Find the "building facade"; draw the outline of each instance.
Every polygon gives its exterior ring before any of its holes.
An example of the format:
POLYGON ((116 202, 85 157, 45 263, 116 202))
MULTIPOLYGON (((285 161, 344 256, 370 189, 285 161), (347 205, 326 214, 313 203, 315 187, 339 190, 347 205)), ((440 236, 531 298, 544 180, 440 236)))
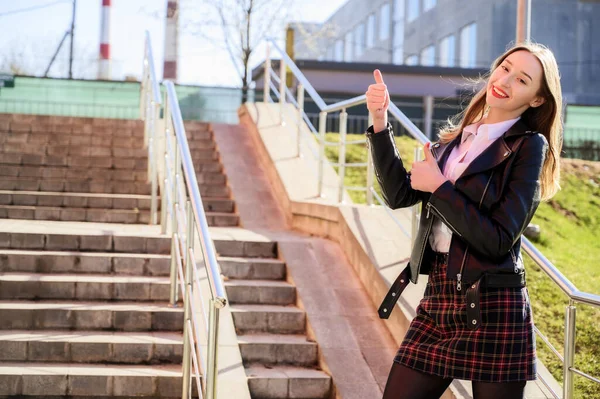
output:
MULTIPOLYGON (((297 59, 317 59, 323 61, 384 63, 388 64, 434 66, 457 68, 489 68, 495 58, 514 42, 516 27, 517 0, 349 0, 320 27, 296 30, 295 39, 295 53, 297 59)), ((593 21, 600 21, 600 2, 585 0, 532 0, 531 39, 548 46, 556 55, 561 73, 561 80, 565 102, 571 104, 600 105, 600 24, 593 21)))

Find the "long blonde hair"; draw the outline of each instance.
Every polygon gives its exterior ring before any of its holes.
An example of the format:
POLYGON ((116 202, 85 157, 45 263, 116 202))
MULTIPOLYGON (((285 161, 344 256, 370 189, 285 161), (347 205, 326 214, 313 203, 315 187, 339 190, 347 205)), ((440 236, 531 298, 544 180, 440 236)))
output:
POLYGON ((495 60, 488 74, 479 79, 476 83, 485 83, 481 89, 474 96, 465 110, 448 120, 448 124, 439 131, 440 142, 446 143, 458 136, 466 126, 480 121, 484 116, 488 108, 486 101, 487 82, 491 74, 504 60, 509 55, 520 50, 525 50, 536 56, 543 68, 543 80, 538 95, 544 98, 545 102, 537 108, 529 107, 521 116, 521 120, 533 130, 540 132, 548 140, 549 150, 545 158, 541 176, 541 200, 546 201, 553 197, 560 189, 560 154, 563 139, 562 108, 562 95, 558 65, 552 51, 545 46, 537 43, 526 42, 513 46, 495 60))

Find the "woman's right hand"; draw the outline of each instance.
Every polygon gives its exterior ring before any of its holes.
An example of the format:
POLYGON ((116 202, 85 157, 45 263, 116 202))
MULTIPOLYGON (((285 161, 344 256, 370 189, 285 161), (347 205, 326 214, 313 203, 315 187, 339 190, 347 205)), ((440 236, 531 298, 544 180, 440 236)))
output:
POLYGON ((388 119, 387 112, 389 105, 389 94, 381 73, 377 68, 373 73, 374 77, 376 83, 370 85, 366 93, 367 107, 369 111, 372 115, 373 121, 374 132, 380 132, 386 128, 388 119))

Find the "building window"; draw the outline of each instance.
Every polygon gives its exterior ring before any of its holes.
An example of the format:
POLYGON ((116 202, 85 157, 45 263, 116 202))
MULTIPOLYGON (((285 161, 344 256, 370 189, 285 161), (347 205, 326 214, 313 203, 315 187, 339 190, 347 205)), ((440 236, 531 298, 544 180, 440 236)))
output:
POLYGON ((422 50, 420 56, 420 64, 424 66, 434 66, 435 64, 435 47, 434 45, 430 45, 422 50))
POLYGON ((405 0, 394 0, 393 23, 393 41, 392 62, 395 64, 402 64, 404 59, 404 31, 405 9, 405 0))
POLYGON ((374 46, 376 23, 376 18, 375 14, 370 14, 368 17, 367 23, 366 42, 367 48, 371 48, 374 46))
POLYGON ((419 16, 420 0, 408 0, 407 18, 407 22, 410 22, 414 20, 419 16))
POLYGON ((389 3, 384 3, 380 10, 379 31, 379 40, 386 40, 389 38, 390 28, 390 7, 389 3))
POLYGON ((440 57, 439 64, 440 66, 451 67, 455 66, 455 35, 450 35, 443 38, 440 42, 440 57))
POLYGON ((338 62, 342 62, 343 60, 343 55, 344 57, 343 50, 344 46, 343 45, 343 41, 341 40, 337 40, 335 44, 335 55, 334 53, 335 61, 338 62))
POLYGON ((476 55, 477 57, 476 48, 476 29, 476 23, 473 23, 462 28, 460 32, 460 67, 471 68, 476 67, 476 55))
POLYGON ((423 12, 425 12, 433 8, 436 4, 436 0, 423 0, 423 12))
POLYGON ((345 37, 344 50, 344 61, 347 62, 351 62, 352 60, 353 41, 352 40, 352 33, 351 31, 347 33, 346 33, 345 37))
POLYGON ((365 42, 365 27, 364 23, 360 23, 355 29, 354 35, 355 47, 355 57, 357 58, 363 55, 364 54, 365 42))
POLYGON ((418 61, 418 59, 417 55, 409 55, 405 60, 405 64, 408 65, 417 65, 418 61))

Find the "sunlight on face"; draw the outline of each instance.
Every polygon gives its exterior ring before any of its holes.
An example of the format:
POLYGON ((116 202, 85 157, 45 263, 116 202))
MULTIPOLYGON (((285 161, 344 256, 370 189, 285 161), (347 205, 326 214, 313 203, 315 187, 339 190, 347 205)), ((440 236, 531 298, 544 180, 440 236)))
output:
POLYGON ((538 96, 538 93, 542 84, 543 72, 542 66, 536 56, 525 50, 519 50, 506 57, 503 61, 493 72, 488 81, 486 96, 486 101, 490 108, 490 112, 502 117, 502 119, 514 118, 520 115, 531 106, 536 107, 540 105, 544 102, 543 98, 538 96))

